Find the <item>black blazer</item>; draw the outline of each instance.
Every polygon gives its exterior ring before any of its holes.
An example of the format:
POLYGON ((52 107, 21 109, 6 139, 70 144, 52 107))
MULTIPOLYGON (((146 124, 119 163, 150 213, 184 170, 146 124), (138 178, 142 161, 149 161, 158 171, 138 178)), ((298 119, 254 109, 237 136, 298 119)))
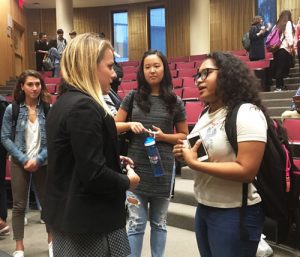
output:
POLYGON ((106 115, 103 108, 87 95, 72 87, 60 97, 48 113, 46 125, 48 148, 48 174, 44 204, 42 212, 42 216, 46 223, 56 231, 75 233, 107 233, 126 226, 125 208, 125 193, 129 186, 129 180, 126 175, 121 173, 117 140, 117 134, 114 120, 110 115, 106 115))
POLYGON ((256 60, 266 59, 265 58, 265 44, 264 40, 267 35, 268 35, 269 31, 267 31, 264 33, 258 36, 256 34, 260 31, 261 27, 261 25, 259 24, 257 25, 252 25, 249 32, 250 44, 249 59, 253 61, 256 60))

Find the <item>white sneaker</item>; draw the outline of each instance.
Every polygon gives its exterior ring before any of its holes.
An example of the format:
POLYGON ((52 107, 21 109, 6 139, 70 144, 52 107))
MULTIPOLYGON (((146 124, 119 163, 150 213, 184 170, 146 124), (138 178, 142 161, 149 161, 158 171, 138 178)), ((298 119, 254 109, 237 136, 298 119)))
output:
POLYGON ((24 251, 20 250, 13 252, 13 257, 24 257, 24 251))
POLYGON ((24 218, 24 226, 28 225, 28 220, 26 216, 24 218))
POLYGON ((48 244, 49 250, 49 257, 53 257, 53 245, 52 241, 48 244))

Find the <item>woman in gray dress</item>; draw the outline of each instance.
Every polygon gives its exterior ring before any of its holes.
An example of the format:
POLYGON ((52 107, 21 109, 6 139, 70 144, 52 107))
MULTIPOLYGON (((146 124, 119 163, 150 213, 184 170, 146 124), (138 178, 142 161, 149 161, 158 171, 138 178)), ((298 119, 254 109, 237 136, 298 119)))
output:
POLYGON ((135 170, 141 178, 141 182, 137 188, 132 192, 127 193, 128 200, 134 198, 135 200, 128 203, 129 214, 128 235, 132 254, 129 257, 137 257, 141 256, 143 238, 149 210, 151 230, 151 252, 153 257, 159 257, 164 255, 167 231, 166 226, 167 212, 174 180, 174 158, 172 155, 172 148, 178 139, 185 139, 188 131, 184 106, 182 100, 175 95, 172 91, 172 81, 166 57, 160 51, 148 51, 145 52, 140 64, 137 77, 138 85, 137 91, 132 91, 125 97, 115 118, 117 125, 118 132, 132 131, 133 135, 128 150, 128 155, 135 163, 135 170), (144 144, 145 138, 150 130, 155 132, 156 144, 161 156, 164 175, 159 177, 154 177, 144 144), (133 97, 132 113, 131 122, 125 122, 129 111, 131 98, 133 97), (175 126, 176 132, 173 131, 175 126))

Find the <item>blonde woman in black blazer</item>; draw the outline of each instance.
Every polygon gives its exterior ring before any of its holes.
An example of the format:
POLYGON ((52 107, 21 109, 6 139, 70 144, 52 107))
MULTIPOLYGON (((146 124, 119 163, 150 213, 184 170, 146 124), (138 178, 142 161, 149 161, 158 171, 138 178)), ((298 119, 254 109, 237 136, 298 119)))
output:
POLYGON ((112 116, 103 99, 103 94, 107 94, 110 88, 110 83, 116 75, 113 69, 113 50, 111 45, 108 41, 101 39, 96 35, 87 33, 77 36, 67 46, 64 52, 61 63, 62 76, 65 82, 62 86, 63 92, 48 115, 46 127, 48 139, 48 176, 45 206, 43 210, 43 218, 51 227, 53 231, 53 244, 54 256, 74 257, 79 256, 106 256, 116 257, 127 256, 130 252, 125 226, 126 222, 125 213, 125 191, 138 185, 139 178, 132 169, 132 162, 129 158, 121 157, 127 164, 127 175, 121 173, 116 127, 112 116))

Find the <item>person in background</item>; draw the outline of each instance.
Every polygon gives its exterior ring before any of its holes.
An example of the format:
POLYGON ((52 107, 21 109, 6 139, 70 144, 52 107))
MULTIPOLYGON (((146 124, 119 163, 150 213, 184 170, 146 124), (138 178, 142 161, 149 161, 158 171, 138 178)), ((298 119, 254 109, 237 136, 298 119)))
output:
POLYGON ((285 10, 280 13, 278 20, 275 25, 276 28, 278 28, 280 33, 282 42, 279 50, 278 50, 273 53, 274 61, 274 74, 276 81, 276 87, 275 92, 284 90, 288 90, 284 84, 284 79, 288 76, 291 64, 293 50, 294 44, 294 34, 295 30, 293 24, 291 10, 285 10))
POLYGON ((50 40, 49 45, 49 49, 48 54, 52 62, 54 67, 52 71, 53 74, 52 77, 60 77, 60 62, 61 56, 58 51, 56 47, 56 40, 50 40))
POLYGON ((57 50, 61 57, 63 52, 66 47, 67 43, 66 39, 63 37, 64 33, 65 32, 61 29, 58 29, 57 31, 57 35, 56 46, 57 50))
POLYGON ((46 128, 48 141, 48 177, 46 189, 45 205, 42 210, 42 216, 45 222, 50 225, 53 232, 53 246, 54 256, 73 257, 91 256, 108 257, 124 257, 130 255, 130 249, 126 231, 126 213, 125 208, 126 190, 132 189, 139 183, 139 178, 132 168, 133 163, 131 159, 124 157, 120 157, 117 142, 117 133, 115 123, 109 109, 104 100, 103 95, 109 93, 111 81, 116 75, 113 69, 113 49, 109 41, 101 39, 97 34, 86 33, 79 35, 70 41, 65 50, 61 62, 61 70, 63 81, 61 94, 48 115, 46 128), (127 170, 127 174, 123 174, 120 165, 120 158, 123 163, 127 170))
MULTIPOLYGON (((4 115, 1 133, 1 141, 11 158, 11 184, 13 200, 12 219, 13 236, 16 243, 16 247, 13 257, 24 257, 24 220, 30 182, 30 175, 32 175, 39 197, 43 206, 44 193, 47 170, 47 149, 46 142, 44 104, 49 104, 51 99, 44 82, 39 72, 32 70, 26 70, 19 76, 17 84, 14 90, 14 98, 19 109, 19 113, 15 128, 13 125, 13 107, 11 103, 7 108, 4 115)), ((52 238, 48 227, 46 226, 48 234, 49 252, 50 257, 52 256, 51 247, 52 238)))
POLYGON ((300 118, 300 87, 299 87, 295 95, 295 96, 292 97, 292 104, 290 110, 287 110, 282 113, 281 118, 282 122, 284 119, 291 118, 300 118))
POLYGON ((128 231, 128 235, 132 253, 129 257, 140 257, 141 255, 144 234, 148 218, 148 210, 151 229, 151 253, 152 257, 160 257, 164 255, 167 233, 167 213, 174 181, 175 178, 174 159, 172 155, 172 148, 178 139, 185 139, 188 129, 183 101, 172 92, 172 81, 168 64, 166 57, 160 51, 154 50, 145 52, 142 58, 137 75, 138 87, 137 91, 131 91, 122 102, 115 119, 117 125, 118 133, 129 131, 133 132, 132 139, 129 145, 128 155, 135 162, 136 172, 141 177, 141 181, 138 187, 132 192, 127 193, 129 216, 128 231), (158 178, 153 176, 153 174, 144 144, 145 138, 152 130, 156 133, 155 137, 157 147, 160 153, 164 171, 164 175, 158 178), (126 122, 127 115, 132 97, 134 97, 133 102, 131 122, 126 122), (176 130, 174 133, 174 126, 176 130))
POLYGON ((250 42, 250 46, 249 57, 250 61, 254 61, 258 60, 265 59, 265 47, 264 40, 265 38, 268 34, 271 27, 271 26, 270 22, 267 27, 267 29, 263 24, 263 18, 260 16, 255 16, 253 19, 251 27, 249 33, 250 42))
POLYGON ((70 32, 69 35, 71 39, 75 38, 77 36, 77 32, 74 30, 70 32))
MULTIPOLYGON (((6 174, 6 162, 7 152, 1 142, 0 144, 0 236, 6 235, 10 235, 10 230, 9 226, 6 222, 7 216, 7 197, 5 180, 6 174)), ((4 96, 0 95, 0 126, 2 125, 3 119, 4 114, 8 104, 4 96)))
POLYGON ((243 62, 229 53, 213 52, 202 63, 195 79, 199 92, 199 99, 207 104, 207 110, 200 118, 191 133, 200 133, 202 140, 198 140, 193 148, 187 148, 181 139, 172 151, 177 159, 184 160, 189 167, 195 171, 194 176, 195 181, 194 190, 198 204, 195 216, 195 227, 197 243, 201 257, 235 257, 239 256, 248 257, 255 257, 264 222, 264 214, 261 203, 261 198, 252 182, 258 172, 264 153, 267 137, 267 123, 264 115, 265 109, 259 97, 258 86, 258 81, 243 62), (238 150, 236 155, 228 140, 224 127, 224 122, 227 116, 231 114, 235 106, 242 104, 239 108, 236 121, 238 150), (248 204, 245 208, 244 221, 244 227, 249 234, 249 239, 241 239, 240 220, 240 211, 242 204, 242 183, 248 183, 248 204), (208 161, 197 161, 197 150, 202 143, 206 148, 208 153, 208 161))
POLYGON ((298 22, 295 29, 294 44, 294 48, 296 51, 297 57, 298 55, 299 65, 300 63, 300 16, 298 19, 298 22))
POLYGON ((46 33, 41 32, 40 34, 39 32, 39 39, 35 41, 34 45, 34 49, 36 58, 36 70, 38 71, 42 71, 43 69, 43 61, 44 57, 48 52, 48 46, 47 37, 46 33))

